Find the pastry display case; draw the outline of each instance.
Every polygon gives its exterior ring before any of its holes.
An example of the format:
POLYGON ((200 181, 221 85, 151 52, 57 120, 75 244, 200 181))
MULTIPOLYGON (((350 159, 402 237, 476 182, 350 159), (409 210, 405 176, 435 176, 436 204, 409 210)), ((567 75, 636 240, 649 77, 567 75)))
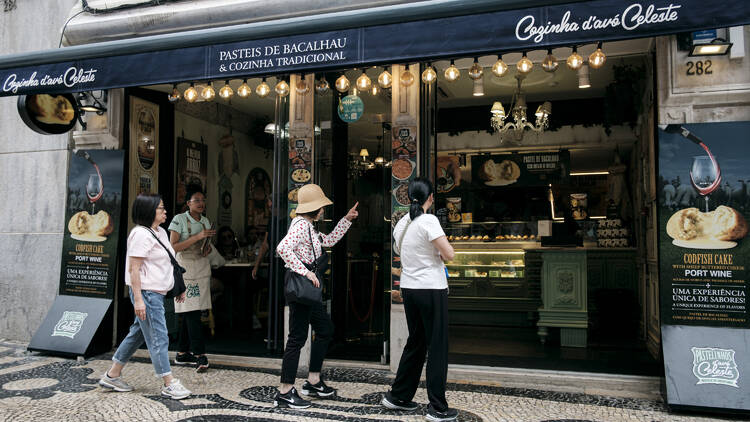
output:
POLYGON ((523 278, 525 265, 523 250, 505 250, 499 251, 463 250, 456 249, 454 260, 446 263, 449 279, 516 279, 523 278))
MULTIPOLYGON (((534 242, 538 242, 537 226, 537 222, 523 222, 519 221, 501 222, 472 222, 450 223, 442 225, 450 243, 475 242, 496 242, 503 243, 534 242)), ((454 244, 454 247, 459 246, 454 244)))

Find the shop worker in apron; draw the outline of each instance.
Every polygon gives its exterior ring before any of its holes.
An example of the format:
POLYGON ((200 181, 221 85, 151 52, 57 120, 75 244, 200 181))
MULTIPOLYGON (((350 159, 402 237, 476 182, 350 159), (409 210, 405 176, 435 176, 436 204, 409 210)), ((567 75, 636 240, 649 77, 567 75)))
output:
POLYGON ((169 226, 170 242, 177 253, 176 259, 186 270, 184 277, 186 288, 186 300, 181 303, 175 302, 175 313, 180 316, 179 343, 178 351, 174 363, 181 365, 197 365, 197 372, 205 372, 209 366, 205 351, 205 342, 203 337, 201 321, 201 312, 212 307, 210 288, 211 267, 208 255, 212 247, 210 239, 215 233, 209 221, 203 214, 205 210, 205 196, 200 186, 188 186, 186 194, 188 211, 175 216, 169 226), (202 249, 205 242, 206 246, 202 249))

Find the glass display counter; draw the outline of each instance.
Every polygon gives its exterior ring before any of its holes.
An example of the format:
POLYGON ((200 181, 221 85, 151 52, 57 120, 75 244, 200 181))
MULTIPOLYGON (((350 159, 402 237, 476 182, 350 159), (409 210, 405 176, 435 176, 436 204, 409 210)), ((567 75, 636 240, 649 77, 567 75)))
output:
POLYGON ((443 224, 444 230, 449 241, 454 242, 533 242, 538 240, 536 222, 499 222, 489 221, 487 222, 469 222, 451 223, 443 224))

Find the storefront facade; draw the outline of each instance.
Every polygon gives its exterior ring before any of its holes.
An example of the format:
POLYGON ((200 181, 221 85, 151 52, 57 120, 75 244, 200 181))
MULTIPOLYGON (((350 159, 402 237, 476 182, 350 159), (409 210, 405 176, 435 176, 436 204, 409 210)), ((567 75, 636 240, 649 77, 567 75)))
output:
MULTIPOLYGON (((657 361, 663 352, 669 374, 679 365, 669 360, 681 352, 661 342, 665 315, 670 339, 686 337, 673 331, 695 329, 684 319, 670 319, 675 308, 664 303, 685 277, 665 278, 662 238, 661 216, 694 203, 665 204, 665 189, 657 179, 657 161, 663 159, 657 125, 748 121, 747 62, 744 47, 750 15, 741 1, 717 11, 699 2, 626 4, 605 0, 502 10, 481 3, 485 10, 436 9, 420 19, 401 22, 394 15, 417 16, 428 6, 413 4, 337 13, 73 47, 53 55, 37 53, 0 58, 2 96, 108 91, 105 114, 85 114, 88 129, 72 133, 76 149, 123 148, 128 156, 123 200, 145 189, 162 193, 176 214, 180 205, 181 161, 192 148, 207 168, 194 171, 215 197, 222 199, 209 216, 246 237, 270 221, 272 245, 282 236, 295 207, 294 190, 308 181, 320 184, 334 198, 334 210, 320 229, 334 223, 355 200, 366 205, 363 228, 332 254, 334 265, 327 296, 337 326, 344 326, 341 354, 396 365, 407 334, 398 288, 399 260, 391 254, 390 226, 406 211, 402 187, 419 174, 436 182, 437 212, 459 257, 450 265, 452 322, 459 328, 458 343, 532 333, 534 344, 554 343, 562 350, 584 350, 597 329, 631 333, 657 361), (599 115, 591 121, 580 115, 613 108, 614 94, 570 95, 589 80, 579 69, 586 63, 596 84, 595 51, 602 41, 610 61, 619 60, 619 70, 642 69, 633 86, 620 74, 620 89, 633 91, 622 97, 639 110, 632 119, 619 109, 615 118, 599 115), (226 80, 236 98, 246 78, 255 92, 267 80, 272 99, 259 110, 238 114, 216 99, 209 119, 207 105, 186 102, 191 82, 204 90, 210 80, 218 92, 226 80), (731 56, 687 60, 674 33, 740 27, 731 56), (529 104, 528 123, 540 133, 513 137, 513 130, 501 130, 513 119, 524 82, 529 104), (489 97, 495 95, 509 113, 485 136, 495 102, 470 100, 480 89, 478 80, 486 80, 489 97), (265 113, 273 124, 267 148, 259 143, 251 124, 237 121, 265 113), (585 231, 582 239, 566 238, 558 233, 565 212, 585 231), (574 56, 573 46, 580 50, 581 63, 561 63, 549 72, 546 49, 561 59, 574 56), (473 82, 461 92, 447 72, 454 63, 473 82), (246 168, 237 162, 265 153, 268 158, 246 168), (376 85, 390 95, 385 98, 365 95, 376 85), (156 155, 138 149, 145 134, 156 155), (613 189, 623 189, 615 204, 608 208, 613 189), (182 99, 167 100, 173 83, 182 99), (498 55, 513 69, 505 76, 498 55), (393 83, 380 83, 382 73, 388 71, 393 83), (481 112, 484 127, 470 119, 481 112), (629 316, 614 315, 606 309, 620 309, 629 316), (567 71, 577 79, 556 78, 567 71), (522 63, 528 55, 535 70, 522 63), (207 122, 217 128, 206 133, 207 122)), ((265 349, 278 352, 283 345, 282 262, 272 258, 267 275, 265 349)), ((542 353, 537 361, 486 358, 494 353, 457 352, 453 363, 536 367, 550 356, 542 353)), ((750 406, 738 398, 729 403, 716 401, 672 402, 676 405, 744 409, 750 406)), ((731 184, 725 203, 744 213, 742 187, 733 198, 731 184)), ((731 330, 748 329, 746 317, 729 328, 717 320, 707 325, 731 330)), ((722 347, 717 333, 717 347, 702 345, 706 362, 722 347)), ((485 342, 486 348, 513 346, 513 342, 485 342)), ((118 327, 131 316, 117 311, 118 327)), ((111 292, 116 305, 123 288, 111 292)))

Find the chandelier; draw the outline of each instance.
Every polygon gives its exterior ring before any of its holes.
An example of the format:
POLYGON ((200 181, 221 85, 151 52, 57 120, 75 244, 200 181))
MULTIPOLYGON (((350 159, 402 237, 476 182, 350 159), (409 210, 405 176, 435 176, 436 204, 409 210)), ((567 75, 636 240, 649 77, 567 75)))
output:
POLYGON ((513 121, 506 122, 506 114, 501 101, 495 101, 491 109, 491 125, 494 131, 498 132, 503 143, 509 140, 518 144, 523 138, 527 129, 535 132, 540 133, 547 129, 551 112, 551 103, 546 101, 538 107, 535 113, 536 118, 535 124, 531 124, 527 119, 527 106, 525 95, 521 90, 521 84, 526 75, 520 74, 516 74, 517 89, 512 98, 511 105, 511 116, 513 121))

